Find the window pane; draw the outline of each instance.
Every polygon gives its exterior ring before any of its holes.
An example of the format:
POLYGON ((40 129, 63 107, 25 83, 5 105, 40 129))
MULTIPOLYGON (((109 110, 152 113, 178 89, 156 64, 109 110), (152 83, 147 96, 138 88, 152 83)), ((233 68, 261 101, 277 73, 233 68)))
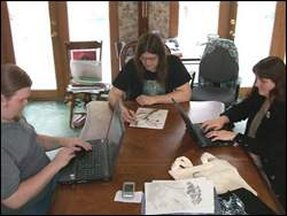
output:
POLYGON ((238 49, 239 57, 239 72, 241 79, 241 87, 249 87, 253 85, 255 77, 252 71, 252 67, 260 60, 268 56, 270 50, 272 33, 275 14, 275 9, 276 3, 274 0, 269 2, 238 2, 237 20, 235 32, 235 43, 238 49))
MULTIPOLYGON (((208 35, 217 35, 218 24, 219 12, 219 1, 209 2, 179 1, 179 19, 178 40, 181 51, 182 49, 183 58, 199 58, 202 56, 205 45, 207 41, 208 35)), ((195 80, 198 80, 198 74, 199 64, 187 64, 186 67, 189 72, 195 72, 195 80)))
POLYGON ((196 57, 201 56, 204 48, 203 42, 204 44, 207 40, 207 34, 217 34, 218 25, 219 9, 219 2, 193 2, 187 1, 183 2, 179 1, 179 27, 178 40, 183 53, 183 57, 196 57))
POLYGON ((50 33, 50 23, 48 7, 48 2, 13 2, 8 1, 7 3, 8 7, 12 36, 14 51, 15 52, 16 64, 25 70, 30 76, 33 82, 32 89, 45 89, 49 90, 56 89, 56 82, 52 44, 50 33))
POLYGON ((94 40, 103 41, 102 60, 102 69, 103 73, 102 76, 103 82, 111 83, 111 74, 110 51, 110 42, 109 19, 109 2, 107 1, 105 2, 67 2, 68 10, 69 35, 71 41, 83 41, 94 40))

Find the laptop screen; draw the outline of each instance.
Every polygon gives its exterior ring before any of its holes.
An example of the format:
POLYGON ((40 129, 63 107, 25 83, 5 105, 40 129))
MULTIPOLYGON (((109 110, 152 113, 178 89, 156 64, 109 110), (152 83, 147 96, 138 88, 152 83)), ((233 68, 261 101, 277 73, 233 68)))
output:
POLYGON ((177 109, 178 111, 185 123, 186 127, 189 133, 190 132, 192 134, 193 138, 194 138, 198 141, 199 140, 198 135, 195 131, 193 124, 190 119, 186 112, 184 110, 174 99, 173 97, 172 99, 171 99, 173 103, 177 109))
POLYGON ((102 81, 102 65, 100 61, 90 60, 71 60, 70 63, 71 72, 72 76, 74 79, 83 80, 93 80, 102 81))
POLYGON ((117 104, 114 109, 112 116, 112 117, 108 131, 107 136, 108 137, 106 137, 109 142, 110 146, 115 150, 114 153, 118 153, 117 152, 119 149, 121 142, 125 129, 122 117, 120 111, 120 106, 117 104))

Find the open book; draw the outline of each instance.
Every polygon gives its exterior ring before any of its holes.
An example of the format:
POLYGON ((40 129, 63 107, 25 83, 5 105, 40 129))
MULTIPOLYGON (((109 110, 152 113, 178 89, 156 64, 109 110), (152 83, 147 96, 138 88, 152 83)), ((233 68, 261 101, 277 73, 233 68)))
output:
POLYGON ((143 108, 141 107, 137 109, 136 114, 136 121, 131 123, 130 126, 131 127, 147 128, 154 129, 163 129, 167 116, 168 112, 169 111, 165 109, 149 108, 143 108))
POLYGON ((165 180, 149 182, 145 183, 144 187, 145 193, 144 213, 148 215, 153 214, 214 214, 215 211, 214 186, 212 182, 204 177, 196 178, 182 180, 165 180))

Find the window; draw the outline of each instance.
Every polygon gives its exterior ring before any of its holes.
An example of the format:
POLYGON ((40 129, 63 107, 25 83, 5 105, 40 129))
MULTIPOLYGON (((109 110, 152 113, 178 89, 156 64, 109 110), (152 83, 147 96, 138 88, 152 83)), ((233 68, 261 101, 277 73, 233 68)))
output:
POLYGON ((7 3, 11 28, 14 51, 15 53, 16 63, 28 73, 33 82, 32 89, 42 90, 44 89, 49 90, 57 88, 56 84, 56 80, 51 36, 49 11, 48 8, 48 2, 21 2, 17 1, 13 2, 8 1, 7 3))
POLYGON ((202 54, 204 48, 204 44, 207 40, 208 34, 217 34, 218 25, 219 9, 219 2, 189 2, 187 1, 183 2, 179 1, 179 25, 178 40, 184 57, 190 57, 188 58, 197 57, 202 54))
POLYGON ((103 41, 102 58, 103 82, 111 83, 110 47, 109 14, 109 1, 103 2, 67 2, 68 11, 68 15, 69 31, 70 41, 85 41, 92 40, 103 41))
MULTIPOLYGON (((217 36, 218 23, 219 15, 219 6, 220 2, 193 2, 184 1, 186 2, 179 1, 179 17, 178 38, 179 45, 183 55, 183 58, 199 58, 202 56, 204 48, 209 36, 217 36)), ((196 72, 195 80, 199 79, 198 78, 198 64, 186 64, 186 67, 189 72, 196 72)))
POLYGON ((234 41, 238 49, 239 57, 239 75, 241 78, 241 87, 250 87, 254 84, 255 77, 252 71, 252 67, 260 60, 268 56, 270 50, 272 33, 274 21, 275 13, 276 1, 272 1, 268 2, 238 2, 237 17, 237 21, 235 31, 235 37, 234 41))

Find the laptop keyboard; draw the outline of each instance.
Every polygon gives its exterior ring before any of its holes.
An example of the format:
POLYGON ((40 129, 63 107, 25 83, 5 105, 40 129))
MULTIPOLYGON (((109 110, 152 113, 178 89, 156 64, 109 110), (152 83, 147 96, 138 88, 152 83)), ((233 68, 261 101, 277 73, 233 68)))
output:
POLYGON ((93 150, 89 152, 84 152, 86 153, 78 158, 77 159, 77 179, 80 180, 89 180, 97 178, 101 179, 109 174, 108 168, 108 164, 107 155, 105 151, 106 146, 105 142, 104 144, 100 143, 102 144, 96 144, 93 146, 93 150), (97 145, 97 147, 94 146, 97 145))
POLYGON ((228 146, 233 145, 234 142, 232 141, 220 141, 222 140, 211 141, 211 139, 207 138, 204 133, 200 125, 202 124, 193 124, 195 132, 196 130, 197 136, 198 138, 197 143, 200 147, 215 146, 228 146))

